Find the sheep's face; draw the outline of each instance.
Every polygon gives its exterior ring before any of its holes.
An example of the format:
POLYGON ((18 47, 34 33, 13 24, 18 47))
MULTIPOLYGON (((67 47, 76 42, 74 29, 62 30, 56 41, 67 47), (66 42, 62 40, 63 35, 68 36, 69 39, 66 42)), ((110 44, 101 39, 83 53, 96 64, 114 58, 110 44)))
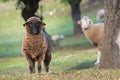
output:
POLYGON ((35 17, 30 17, 32 18, 29 18, 25 24, 22 25, 26 28, 27 33, 31 34, 32 35, 36 35, 42 32, 43 28, 44 24, 45 25, 42 21, 41 22, 39 18, 35 17))
POLYGON ((78 24, 81 24, 81 27, 84 29, 88 29, 92 23, 92 22, 89 18, 85 17, 82 18, 82 19, 78 21, 78 24))

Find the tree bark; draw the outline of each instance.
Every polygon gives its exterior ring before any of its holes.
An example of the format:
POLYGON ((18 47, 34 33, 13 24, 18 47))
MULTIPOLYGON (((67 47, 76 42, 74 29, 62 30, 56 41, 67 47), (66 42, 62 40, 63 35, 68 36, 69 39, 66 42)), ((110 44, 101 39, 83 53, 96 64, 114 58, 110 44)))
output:
POLYGON ((120 0, 107 0, 103 1, 105 2, 105 24, 104 33, 104 37, 102 47, 102 53, 100 67, 101 68, 117 69, 120 69, 120 0))
POLYGON ((35 16, 35 12, 36 12, 39 6, 38 5, 38 4, 40 0, 18 0, 22 2, 23 2, 25 6, 22 10, 22 13, 21 14, 25 21, 30 17, 33 16, 35 16))
POLYGON ((81 14, 80 10, 80 6, 79 6, 81 2, 81 0, 76 0, 76 2, 72 0, 69 0, 69 3, 71 7, 71 12, 72 18, 74 29, 74 35, 78 35, 78 34, 82 35, 83 33, 83 32, 80 25, 77 24, 77 21, 80 20, 80 16, 81 14), (75 2, 75 3, 74 4, 74 2, 75 2))

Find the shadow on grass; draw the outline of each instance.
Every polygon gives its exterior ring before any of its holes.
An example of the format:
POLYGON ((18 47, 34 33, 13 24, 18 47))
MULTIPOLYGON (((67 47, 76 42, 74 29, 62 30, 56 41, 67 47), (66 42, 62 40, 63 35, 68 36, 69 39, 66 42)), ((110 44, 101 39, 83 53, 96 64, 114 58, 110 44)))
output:
POLYGON ((69 70, 77 70, 84 69, 88 69, 94 67, 94 62, 96 61, 86 61, 82 63, 81 63, 77 65, 76 65, 69 70))

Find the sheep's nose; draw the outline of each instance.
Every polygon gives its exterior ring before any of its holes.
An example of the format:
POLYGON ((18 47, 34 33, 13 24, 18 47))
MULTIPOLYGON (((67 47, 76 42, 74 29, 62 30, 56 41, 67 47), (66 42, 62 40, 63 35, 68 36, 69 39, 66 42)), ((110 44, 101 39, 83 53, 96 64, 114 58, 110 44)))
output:
POLYGON ((86 28, 87 28, 87 25, 83 26, 86 28))
POLYGON ((37 30, 34 28, 33 29, 33 33, 36 34, 37 34, 37 30))

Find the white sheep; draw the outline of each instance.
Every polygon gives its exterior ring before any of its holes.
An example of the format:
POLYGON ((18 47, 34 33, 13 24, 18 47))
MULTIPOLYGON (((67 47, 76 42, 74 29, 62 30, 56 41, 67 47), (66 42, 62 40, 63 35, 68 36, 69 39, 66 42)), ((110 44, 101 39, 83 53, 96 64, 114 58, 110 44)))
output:
POLYGON ((54 15, 57 11, 58 10, 54 9, 53 10, 49 12, 49 14, 50 16, 54 15))
POLYGON ((105 13, 104 9, 100 9, 99 11, 98 9, 97 16, 97 20, 96 18, 97 22, 101 22, 104 17, 104 13, 105 13))
POLYGON ((101 47, 103 38, 104 24, 105 23, 102 23, 92 24, 92 20, 86 16, 84 16, 80 21, 79 19, 78 24, 81 24, 82 29, 85 35, 88 39, 92 45, 98 46, 98 51, 97 62, 96 60, 95 65, 99 64, 100 63, 101 53, 101 47))
POLYGON ((57 34, 52 36, 53 46, 57 46, 55 47, 59 46, 59 41, 63 39, 64 39, 64 35, 59 35, 57 34))

